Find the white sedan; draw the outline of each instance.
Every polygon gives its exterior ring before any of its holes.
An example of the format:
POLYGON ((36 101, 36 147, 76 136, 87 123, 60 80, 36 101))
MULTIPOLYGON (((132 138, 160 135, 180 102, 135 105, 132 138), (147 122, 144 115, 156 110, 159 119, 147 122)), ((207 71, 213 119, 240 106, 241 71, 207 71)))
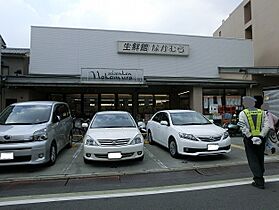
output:
POLYGON ((217 126, 212 123, 200 113, 190 110, 163 110, 165 111, 160 111, 153 115, 151 119, 147 124, 147 130, 148 140, 150 144, 156 142, 165 147, 169 149, 170 155, 173 157, 178 157, 179 154, 184 155, 197 156, 202 155, 206 155, 227 153, 231 151, 231 140, 229 135, 227 131, 221 127, 217 126))
MULTIPOLYGON (((85 135, 83 142, 84 153, 83 155, 85 164, 91 161, 114 161, 121 160, 134 159, 143 160, 144 156, 144 139, 135 122, 131 115, 127 112, 119 111, 104 111, 96 113, 89 125, 89 127, 85 135)), ((83 127, 86 127, 86 124, 83 124, 83 127)))

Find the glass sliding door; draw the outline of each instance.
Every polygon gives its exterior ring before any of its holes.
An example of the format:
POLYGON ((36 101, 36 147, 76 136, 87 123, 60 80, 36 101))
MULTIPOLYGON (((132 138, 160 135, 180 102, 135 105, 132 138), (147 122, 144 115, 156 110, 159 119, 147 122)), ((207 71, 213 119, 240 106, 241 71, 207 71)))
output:
POLYGON ((98 110, 98 94, 84 94, 84 114, 86 117, 87 118, 91 119, 98 110))
POLYGON ((118 104, 117 109, 122 111, 126 111, 132 114, 132 95, 130 94, 118 94, 118 104))
POLYGON ((116 106, 115 94, 101 94, 101 105, 100 103, 101 110, 99 111, 106 111, 115 110, 116 108, 115 104, 116 106))

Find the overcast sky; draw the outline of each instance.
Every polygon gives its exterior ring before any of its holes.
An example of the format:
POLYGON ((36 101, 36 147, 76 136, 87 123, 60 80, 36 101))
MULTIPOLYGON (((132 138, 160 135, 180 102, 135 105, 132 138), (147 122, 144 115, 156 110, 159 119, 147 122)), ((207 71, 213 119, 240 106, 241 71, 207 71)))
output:
POLYGON ((42 26, 65 27, 81 28, 102 29, 123 30, 136 31, 165 33, 193 35, 212 36, 213 32, 219 27, 223 19, 226 19, 229 15, 243 0, 0 0, 1 9, 0 14, 0 32, 8 47, 30 48, 30 34, 31 26, 42 26))

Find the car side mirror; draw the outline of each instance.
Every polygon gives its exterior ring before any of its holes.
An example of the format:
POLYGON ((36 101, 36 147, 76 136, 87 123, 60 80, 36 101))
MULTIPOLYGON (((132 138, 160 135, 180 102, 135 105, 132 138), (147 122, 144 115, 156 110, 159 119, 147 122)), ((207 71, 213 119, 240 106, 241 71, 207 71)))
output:
POLYGON ((166 121, 161 121, 160 124, 162 125, 169 126, 168 122, 166 121))
POLYGON ((82 128, 88 128, 88 123, 82 123, 82 128))

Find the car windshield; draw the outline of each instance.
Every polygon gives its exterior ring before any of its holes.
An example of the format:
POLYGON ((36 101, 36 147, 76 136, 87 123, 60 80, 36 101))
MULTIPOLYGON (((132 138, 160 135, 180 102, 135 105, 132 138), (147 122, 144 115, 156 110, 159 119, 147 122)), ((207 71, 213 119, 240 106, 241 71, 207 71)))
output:
POLYGON ((173 125, 199 125, 210 124, 212 123, 201 114, 197 112, 182 112, 178 113, 170 113, 173 125))
POLYGON ((51 106, 49 105, 11 105, 6 108, 0 115, 0 124, 3 125, 22 125, 39 124, 44 123, 49 121, 51 110, 51 106))
POLYGON ((136 127, 136 125, 129 114, 121 113, 119 114, 97 114, 94 119, 92 123, 91 128, 112 128, 129 127, 136 127))

